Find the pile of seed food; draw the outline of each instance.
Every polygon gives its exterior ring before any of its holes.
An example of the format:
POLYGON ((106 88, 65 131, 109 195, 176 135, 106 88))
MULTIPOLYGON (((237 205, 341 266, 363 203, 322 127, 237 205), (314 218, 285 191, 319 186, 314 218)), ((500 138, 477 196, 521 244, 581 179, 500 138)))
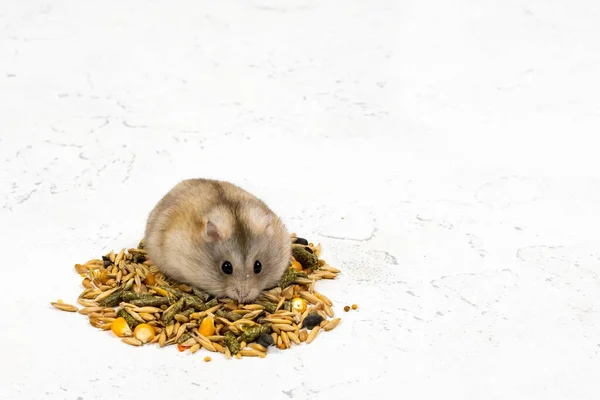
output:
MULTIPOLYGON (((331 300, 315 290, 315 283, 322 279, 335 279, 339 271, 320 259, 321 245, 315 245, 292 234, 292 254, 290 265, 275 288, 265 291, 251 304, 241 304, 229 298, 216 298, 197 288, 175 282, 161 273, 147 256, 142 240, 137 248, 123 249, 117 253, 113 251, 99 259, 93 259, 84 264, 76 264, 75 269, 84 278, 82 284, 85 289, 80 295, 77 301, 83 308, 60 301, 50 303, 57 309, 87 315, 92 326, 106 331, 110 330, 124 342, 133 346, 157 343, 161 347, 176 345, 179 350, 194 353, 203 348, 208 351, 222 353, 227 357, 265 357, 271 345, 283 350, 302 343, 311 343, 321 331, 330 331, 339 324, 341 318, 334 318, 331 300)), ((210 361, 210 357, 205 357, 205 361, 210 361)))

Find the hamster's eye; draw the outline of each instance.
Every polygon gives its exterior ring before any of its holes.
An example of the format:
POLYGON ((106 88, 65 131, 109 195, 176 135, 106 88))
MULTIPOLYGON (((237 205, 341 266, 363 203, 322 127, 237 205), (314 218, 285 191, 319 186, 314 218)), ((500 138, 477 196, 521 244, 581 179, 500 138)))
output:
POLYGON ((257 260, 254 265, 254 272, 255 274, 259 274, 261 272, 262 268, 262 264, 257 260))
POLYGON ((224 273, 228 275, 229 275, 233 273, 233 268, 232 264, 228 261, 224 261, 221 267, 221 268, 223 272, 224 273))

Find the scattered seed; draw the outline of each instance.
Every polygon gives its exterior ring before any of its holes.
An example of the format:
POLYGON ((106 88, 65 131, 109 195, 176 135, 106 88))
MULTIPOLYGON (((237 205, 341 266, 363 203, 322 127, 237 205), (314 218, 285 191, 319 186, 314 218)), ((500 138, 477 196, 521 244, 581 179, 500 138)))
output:
POLYGON ((191 347, 195 345, 196 344, 198 344, 195 338, 192 337, 184 341, 182 341, 181 345, 185 347, 191 347))
POLYGON ((329 331, 333 329, 338 325, 341 320, 340 318, 335 318, 335 319, 328 321, 324 327, 323 328, 325 331, 329 331))
POLYGON ((356 304, 354 304, 350 307, 354 310, 356 310, 358 307, 358 305, 356 304))
POLYGON ((282 341, 286 346, 287 348, 291 347, 291 343, 289 338, 286 332, 281 332, 282 341))
POLYGON ((320 293, 315 291, 314 294, 314 295, 322 301, 328 306, 332 306, 333 303, 332 302, 328 297, 320 293))
MULTIPOLYGON (((107 302, 105 299, 107 299, 112 295, 120 289, 117 288, 113 288, 113 289, 106 291, 101 294, 98 295, 95 299, 95 301, 100 303, 101 302, 104 300, 105 300, 104 303, 108 303, 107 302)), ((110 306, 111 305, 105 304, 103 305, 108 306, 110 306)), ((116 305, 119 303, 117 302, 115 305, 116 305)), ((117 292, 120 293, 120 292, 121 291, 117 292)))
POLYGON ((262 345, 258 343, 250 343, 249 346, 250 347, 255 350, 263 352, 267 352, 267 348, 262 345))
POLYGON ((178 329, 176 335, 175 334, 175 339, 177 342, 186 331, 187 330, 187 326, 185 325, 181 325, 178 329))
POLYGON ((96 306, 97 307, 85 307, 79 310, 79 313, 84 315, 88 315, 95 312, 101 311, 104 308, 100 307, 96 306))
POLYGON ((121 339, 123 342, 133 346, 141 346, 143 345, 142 341, 139 340, 131 337, 126 337, 121 339))
POLYGON ((158 342, 160 347, 164 347, 165 346, 166 338, 167 336, 165 331, 163 331, 159 336, 158 342))
POLYGON ((180 322, 181 323, 187 323, 189 321, 188 317, 185 316, 181 314, 176 314, 174 317, 176 321, 180 322))
POLYGON ((264 306, 257 304, 249 304, 244 306, 244 309, 249 310, 263 310, 264 308, 264 306))
POLYGON ((291 326, 292 325, 274 324, 273 327, 275 327, 281 331, 283 332, 281 333, 286 332, 295 331, 295 327, 291 326))
POLYGON ((94 301, 82 298, 78 298, 77 301, 79 304, 85 307, 93 307, 98 306, 98 303, 94 301))
POLYGON ((311 331, 306 340, 306 343, 309 344, 315 339, 321 328, 320 326, 315 326, 311 331))
POLYGON ((216 349, 213 344, 209 339, 202 335, 197 332, 193 334, 194 338, 206 349, 210 351, 216 352, 216 349))
POLYGON ((127 312, 137 321, 141 323, 144 323, 145 321, 140 315, 131 309, 128 309, 127 312))
POLYGON ((76 312, 80 310, 76 307, 76 306, 64 303, 58 302, 51 302, 50 304, 54 307, 60 310, 70 312, 76 312))
POLYGON ((244 349, 239 351, 240 354, 245 357, 259 357, 261 352, 253 349, 244 349))
POLYGON ((145 322, 146 321, 152 321, 156 319, 157 318, 153 315, 148 313, 139 313, 139 316, 143 318, 145 322))
POLYGON ((126 249, 122 249, 114 259, 114 264, 118 265, 123 258, 125 250, 126 249))
POLYGON ((264 318, 263 320, 267 322, 270 322, 274 324, 279 324, 289 325, 293 324, 291 320, 274 318, 264 318))
POLYGON ((193 345, 189 349, 192 354, 198 351, 200 348, 201 347, 200 344, 197 343, 193 345))
POLYGON ((344 311, 347 312, 351 309, 350 308, 349 306, 344 306, 344 311))
POLYGON ((306 329, 301 329, 299 333, 299 339, 302 341, 300 342, 305 342, 308 336, 308 333, 306 329))
POLYGON ((298 336, 293 332, 287 332, 287 336, 294 344, 299 345, 301 342, 298 336))

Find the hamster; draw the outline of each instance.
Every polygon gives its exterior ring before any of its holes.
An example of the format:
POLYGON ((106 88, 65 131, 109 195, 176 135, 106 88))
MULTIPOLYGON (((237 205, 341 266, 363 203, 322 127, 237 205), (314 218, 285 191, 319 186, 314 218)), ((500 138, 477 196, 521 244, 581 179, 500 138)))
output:
POLYGON ((144 236, 144 245, 148 255, 158 269, 172 279, 192 285, 218 297, 228 297, 244 303, 254 300, 262 290, 274 287, 290 264, 291 252, 291 238, 281 219, 261 200, 232 183, 206 179, 189 179, 179 183, 160 200, 149 215, 144 236))

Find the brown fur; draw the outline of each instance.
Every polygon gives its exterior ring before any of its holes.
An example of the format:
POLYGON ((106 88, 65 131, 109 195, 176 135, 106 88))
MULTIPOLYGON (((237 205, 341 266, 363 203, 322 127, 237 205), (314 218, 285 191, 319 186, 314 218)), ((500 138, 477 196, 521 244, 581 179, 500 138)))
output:
POLYGON ((162 198, 149 215, 145 235, 145 247, 149 256, 159 270, 174 279, 193 285, 219 297, 228 297, 244 302, 254 300, 262 290, 275 286, 289 264, 291 247, 289 235, 283 223, 264 202, 242 189, 228 182, 203 179, 189 179, 181 182, 162 198), (229 261, 233 266, 233 274, 227 275, 222 272, 221 266, 224 261, 229 261), (256 259, 262 263, 262 271, 256 275, 253 270, 256 259))

